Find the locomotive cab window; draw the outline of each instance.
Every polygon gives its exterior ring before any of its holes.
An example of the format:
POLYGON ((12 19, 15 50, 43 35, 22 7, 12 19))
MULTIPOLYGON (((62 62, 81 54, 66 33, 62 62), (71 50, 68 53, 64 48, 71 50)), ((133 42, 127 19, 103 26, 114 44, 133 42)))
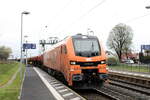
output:
POLYGON ((74 39, 73 43, 74 42, 75 55, 76 54, 78 56, 88 57, 99 56, 100 54, 100 47, 99 43, 97 39, 90 39, 86 38, 88 39, 74 39))

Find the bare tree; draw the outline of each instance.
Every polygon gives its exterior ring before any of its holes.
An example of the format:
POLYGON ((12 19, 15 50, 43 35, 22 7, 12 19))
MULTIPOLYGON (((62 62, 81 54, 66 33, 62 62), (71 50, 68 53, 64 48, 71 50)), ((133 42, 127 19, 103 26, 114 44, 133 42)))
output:
POLYGON ((7 60, 9 56, 12 51, 11 48, 3 46, 0 46, 0 60, 7 60))
POLYGON ((120 61, 121 61, 121 57, 123 52, 126 50, 130 50, 130 47, 132 43, 133 33, 133 32, 130 26, 128 26, 122 23, 118 24, 111 30, 111 31, 108 38, 107 42, 107 46, 111 49, 115 51, 118 56, 119 60, 120 61))

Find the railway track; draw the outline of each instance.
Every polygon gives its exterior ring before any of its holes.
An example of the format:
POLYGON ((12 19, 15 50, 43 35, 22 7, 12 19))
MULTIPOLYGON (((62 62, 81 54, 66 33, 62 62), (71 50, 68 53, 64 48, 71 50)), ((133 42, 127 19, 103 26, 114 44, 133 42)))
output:
POLYGON ((142 84, 138 84, 134 82, 131 81, 131 82, 125 80, 119 79, 110 78, 109 80, 111 80, 111 82, 114 81, 123 83, 128 84, 139 87, 144 88, 150 89, 150 86, 149 86, 142 84))
POLYGON ((150 89, 150 78, 142 76, 131 75, 130 73, 130 75, 126 74, 111 72, 109 74, 109 79, 111 80, 123 82, 124 80, 124 84, 126 82, 127 83, 135 85, 141 87, 145 87, 150 89))
POLYGON ((117 92, 105 87, 104 87, 100 89, 95 89, 95 90, 104 95, 112 100, 133 100, 129 98, 131 97, 129 97, 118 92, 117 92), (123 98, 125 99, 122 99, 123 98))
POLYGON ((78 94, 82 96, 88 100, 138 100, 128 95, 116 90, 115 88, 110 88, 110 86, 105 86, 99 89, 95 88, 96 89, 84 90, 75 90, 78 94))
POLYGON ((131 75, 130 75, 115 74, 111 75, 110 79, 110 83, 105 85, 103 85, 105 86, 99 89, 95 88, 94 91, 87 92, 85 89, 83 93, 79 93, 80 95, 84 97, 88 100, 100 100, 98 99, 102 100, 150 100, 150 80, 149 78, 133 76, 131 75), (105 96, 105 99, 104 98, 105 96))
POLYGON ((110 95, 107 93, 103 91, 101 91, 97 89, 88 89, 84 90, 75 90, 78 94, 82 96, 88 100, 118 100, 120 99, 113 97, 115 96, 110 95))
POLYGON ((150 100, 149 90, 148 92, 148 90, 141 89, 141 91, 139 88, 123 84, 115 82, 114 81, 112 85, 112 83, 106 85, 100 89, 96 89, 94 90, 101 92, 99 93, 103 93, 103 94, 108 96, 112 98, 111 100, 150 100))
POLYGON ((145 77, 140 77, 132 75, 126 75, 119 73, 109 73, 110 78, 109 76, 110 81, 109 85, 106 85, 107 88, 114 90, 121 93, 122 94, 128 95, 129 96, 133 98, 133 100, 150 100, 150 79, 145 77))
MULTIPOLYGON (((134 90, 132 89, 130 88, 132 87, 128 88, 130 86, 126 87, 125 84, 123 87, 123 83, 121 86, 121 84, 117 85, 119 84, 112 84, 114 85, 110 84, 105 86, 106 88, 121 94, 125 96, 124 97, 122 96, 123 97, 119 96, 119 100, 150 100, 150 96, 137 91, 135 88, 134 90)), ((116 98, 117 96, 111 93, 110 94, 115 96, 116 98)))
POLYGON ((142 94, 144 94, 148 96, 150 96, 150 89, 142 86, 142 87, 138 85, 133 84, 135 85, 131 84, 133 83, 129 84, 131 83, 121 82, 115 81, 111 81, 110 84, 113 85, 117 86, 128 89, 133 91, 138 92, 142 94))

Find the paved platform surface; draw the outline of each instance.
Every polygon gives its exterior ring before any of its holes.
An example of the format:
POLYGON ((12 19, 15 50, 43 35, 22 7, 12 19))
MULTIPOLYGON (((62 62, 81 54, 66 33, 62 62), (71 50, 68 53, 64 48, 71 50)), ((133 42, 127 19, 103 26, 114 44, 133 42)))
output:
POLYGON ((109 70, 109 72, 112 72, 117 73, 130 75, 143 77, 150 78, 150 73, 142 73, 138 72, 140 73, 136 72, 132 72, 124 71, 113 70, 109 70))
POLYGON ((36 71, 42 80, 49 89, 53 95, 54 95, 57 100, 86 100, 86 99, 82 97, 75 92, 71 89, 63 84, 59 81, 57 80, 53 77, 49 75, 45 72, 37 67, 32 68, 36 71))
POLYGON ((21 97, 20 100, 56 100, 49 90, 48 89, 43 83, 39 76, 38 75, 32 67, 26 67, 26 70, 25 77, 22 89, 21 97))
POLYGON ((39 68, 37 67, 26 67, 26 72, 25 79, 23 85, 21 96, 20 100, 57 100, 55 99, 60 100, 84 100, 86 99, 82 97, 75 92, 71 89, 66 86, 57 80, 53 77, 50 76, 50 75, 39 68))

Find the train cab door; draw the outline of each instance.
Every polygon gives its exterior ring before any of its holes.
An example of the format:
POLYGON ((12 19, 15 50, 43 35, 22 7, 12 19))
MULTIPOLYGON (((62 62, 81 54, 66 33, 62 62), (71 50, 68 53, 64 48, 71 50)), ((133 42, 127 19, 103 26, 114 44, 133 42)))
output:
POLYGON ((65 45, 62 45, 61 48, 61 60, 60 58, 61 66, 61 70, 65 73, 67 69, 66 70, 67 58, 67 50, 65 45))

